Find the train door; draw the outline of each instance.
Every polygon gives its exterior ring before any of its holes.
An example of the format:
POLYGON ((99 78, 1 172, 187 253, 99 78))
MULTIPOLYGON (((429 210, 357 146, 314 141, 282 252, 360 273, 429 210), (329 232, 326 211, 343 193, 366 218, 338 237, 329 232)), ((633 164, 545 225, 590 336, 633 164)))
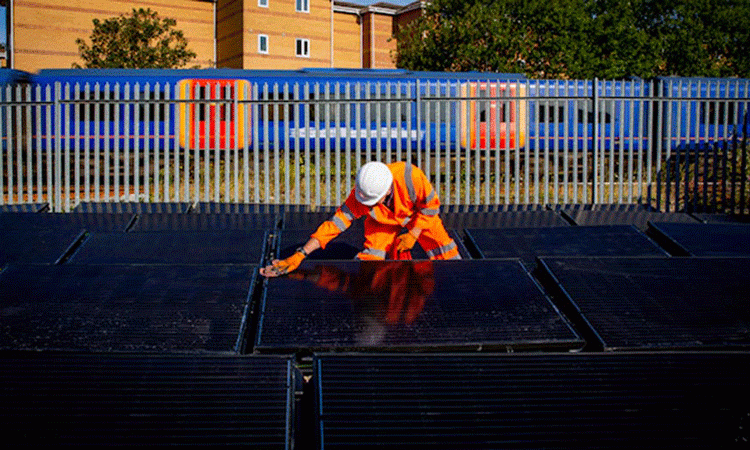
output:
POLYGON ((237 148, 245 142, 246 125, 250 129, 250 123, 246 124, 244 107, 236 108, 236 118, 234 100, 244 100, 246 95, 250 96, 249 83, 245 80, 221 79, 185 79, 178 82, 178 95, 181 100, 195 100, 195 102, 184 102, 180 104, 179 128, 180 144, 181 148, 206 149, 232 149, 237 148))
POLYGON ((461 139, 462 147, 477 149, 512 148, 524 146, 525 140, 526 101, 519 98, 525 96, 525 88, 522 84, 510 83, 469 82, 461 86, 462 97, 470 100, 461 102, 461 139))

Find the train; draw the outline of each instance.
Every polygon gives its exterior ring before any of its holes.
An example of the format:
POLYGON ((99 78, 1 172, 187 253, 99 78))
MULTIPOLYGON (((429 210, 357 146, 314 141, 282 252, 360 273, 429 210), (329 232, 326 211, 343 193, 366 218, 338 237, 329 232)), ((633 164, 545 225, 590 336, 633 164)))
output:
POLYGON ((204 69, 195 70, 119 69, 47 69, 34 73, 6 69, 0 70, 0 117, 5 145, 19 139, 32 148, 43 150, 58 148, 137 148, 168 147, 186 150, 266 149, 280 150, 333 148, 443 151, 455 149, 489 152, 519 149, 638 150, 695 145, 746 136, 750 128, 747 115, 750 80, 663 77, 653 80, 531 80, 521 74, 421 72, 397 69, 322 69, 274 70, 204 69))

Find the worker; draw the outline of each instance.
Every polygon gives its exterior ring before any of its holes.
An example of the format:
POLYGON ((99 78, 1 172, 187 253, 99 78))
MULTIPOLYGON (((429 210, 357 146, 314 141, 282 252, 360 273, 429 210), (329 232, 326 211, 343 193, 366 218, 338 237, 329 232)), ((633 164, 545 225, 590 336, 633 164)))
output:
POLYGON ((319 248, 325 248, 330 241, 348 228, 355 219, 364 216, 365 247, 355 258, 362 260, 410 259, 410 251, 418 241, 430 259, 461 259, 456 244, 446 231, 439 216, 440 203, 436 193, 423 171, 410 163, 398 162, 386 165, 380 162, 368 162, 358 170, 355 185, 344 204, 337 209, 332 218, 322 223, 303 246, 297 249, 293 255, 283 260, 273 260, 272 264, 260 269, 261 275, 268 277, 284 275, 297 269, 306 256, 319 248))

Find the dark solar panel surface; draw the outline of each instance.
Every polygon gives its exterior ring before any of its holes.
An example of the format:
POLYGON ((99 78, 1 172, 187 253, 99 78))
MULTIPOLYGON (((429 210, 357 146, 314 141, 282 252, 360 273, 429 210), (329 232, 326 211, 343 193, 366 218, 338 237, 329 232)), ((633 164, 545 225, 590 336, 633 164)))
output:
POLYGON ((727 222, 734 223, 750 223, 750 215, 723 214, 697 213, 691 214, 697 219, 702 222, 709 223, 723 223, 727 222))
POLYGON ((183 213, 189 212, 193 204, 186 202, 150 202, 138 203, 116 202, 81 202, 73 208, 73 212, 104 213, 183 213))
POLYGON ((514 448, 557 449, 626 448, 633 449, 696 448, 744 448, 748 441, 748 405, 750 401, 750 357, 747 353, 579 354, 534 354, 435 355, 425 354, 395 355, 316 355, 314 362, 318 443, 321 449, 377 448, 484 449, 514 448))
POLYGON ((27 230, 31 229, 44 230, 65 230, 73 229, 78 230, 82 229, 91 232, 125 232, 136 219, 136 213, 5 213, 0 216, 0 231, 13 230, 27 230))
POLYGON ((261 303, 260 320, 255 349, 261 351, 372 349, 411 349, 434 350, 457 348, 474 350, 491 348, 512 349, 566 349, 582 347, 582 341, 517 260, 465 260, 461 261, 388 261, 384 262, 336 261, 319 262, 305 261, 297 271, 286 277, 269 279, 261 303))
POLYGON ((72 228, 65 228, 57 230, 31 229, 0 229, 1 242, 0 249, 0 267, 9 263, 25 263, 54 264, 62 261, 84 237, 84 230, 72 228))
POLYGON ((261 231, 224 230, 222 231, 196 231, 105 233, 94 233, 89 236, 71 258, 71 262, 78 264, 260 264, 265 252, 267 236, 265 232, 261 231))
POLYGON ((644 234, 631 226, 624 226, 576 227, 465 229, 468 242, 476 248, 479 255, 484 258, 520 258, 528 266, 535 266, 537 256, 666 256, 668 255, 644 234))
POLYGON ((531 211, 513 211, 491 212, 448 212, 444 211, 440 213, 443 222, 446 229, 481 228, 517 228, 524 227, 528 228, 539 227, 555 227, 568 226, 569 224, 558 212, 546 210, 535 210, 531 211))
POLYGON ((677 255, 708 256, 750 256, 750 224, 734 223, 708 223, 704 224, 660 223, 652 223, 650 232, 659 243, 664 242, 664 247, 674 249, 677 255))
POLYGON ((197 213, 224 214, 279 214, 288 211, 295 212, 293 211, 301 212, 310 210, 307 205, 297 204, 269 204, 247 203, 227 203, 205 202, 198 202, 193 207, 190 212, 197 213))
POLYGON ((607 258, 591 257, 587 258, 542 258, 540 264, 562 289, 565 297, 593 330, 605 350, 629 350, 737 348, 750 348, 750 306, 748 290, 750 283, 750 258, 607 258))
POLYGON ((595 209, 591 210, 581 209, 561 210, 561 213, 573 223, 577 225, 591 226, 608 225, 632 225, 643 231, 647 230, 649 222, 665 222, 696 223, 698 220, 685 213, 666 213, 637 209, 630 210, 608 209, 595 209))
POLYGON ((269 357, 228 357, 206 356, 198 357, 107 354, 90 355, 58 353, 18 352, 0 356, 0 382, 2 386, 4 407, 0 409, 5 438, 14 445, 34 447, 87 446, 218 446, 231 445, 267 449, 290 449, 292 445, 294 375, 291 359, 269 357))
POLYGON ((240 352, 244 346, 245 318, 250 292, 258 266, 199 266, 91 265, 79 266, 66 264, 57 266, 27 265, 10 265, 0 273, 0 348, 7 350, 80 350, 104 352, 240 352))
POLYGON ((134 224, 131 228, 132 232, 147 231, 205 231, 228 230, 256 230, 273 229, 278 226, 279 219, 277 215, 272 213, 235 214, 225 213, 194 213, 190 214, 176 213, 149 213, 147 214, 139 214, 134 224))
POLYGON ((46 203, 28 203, 26 204, 6 204, 0 205, 0 213, 13 212, 27 212, 36 213, 44 211, 48 209, 50 204, 46 203))

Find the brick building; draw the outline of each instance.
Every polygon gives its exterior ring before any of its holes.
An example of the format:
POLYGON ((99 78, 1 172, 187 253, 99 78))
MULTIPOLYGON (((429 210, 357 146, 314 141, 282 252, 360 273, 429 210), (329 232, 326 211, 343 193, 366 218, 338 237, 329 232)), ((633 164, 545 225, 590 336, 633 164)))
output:
POLYGON ((0 6, 5 6, 6 22, 7 62, 9 67, 33 72, 43 68, 70 68, 74 62, 80 62, 76 38, 88 39, 93 29, 92 20, 113 17, 128 13, 134 8, 150 8, 158 12, 160 16, 173 18, 188 40, 190 49, 199 54, 192 65, 207 67, 256 69, 296 69, 304 67, 369 68, 393 68, 392 52, 396 45, 392 37, 397 27, 417 17, 421 13, 422 2, 416 1, 405 6, 384 2, 365 6, 356 3, 336 0, 0 0, 0 6))

